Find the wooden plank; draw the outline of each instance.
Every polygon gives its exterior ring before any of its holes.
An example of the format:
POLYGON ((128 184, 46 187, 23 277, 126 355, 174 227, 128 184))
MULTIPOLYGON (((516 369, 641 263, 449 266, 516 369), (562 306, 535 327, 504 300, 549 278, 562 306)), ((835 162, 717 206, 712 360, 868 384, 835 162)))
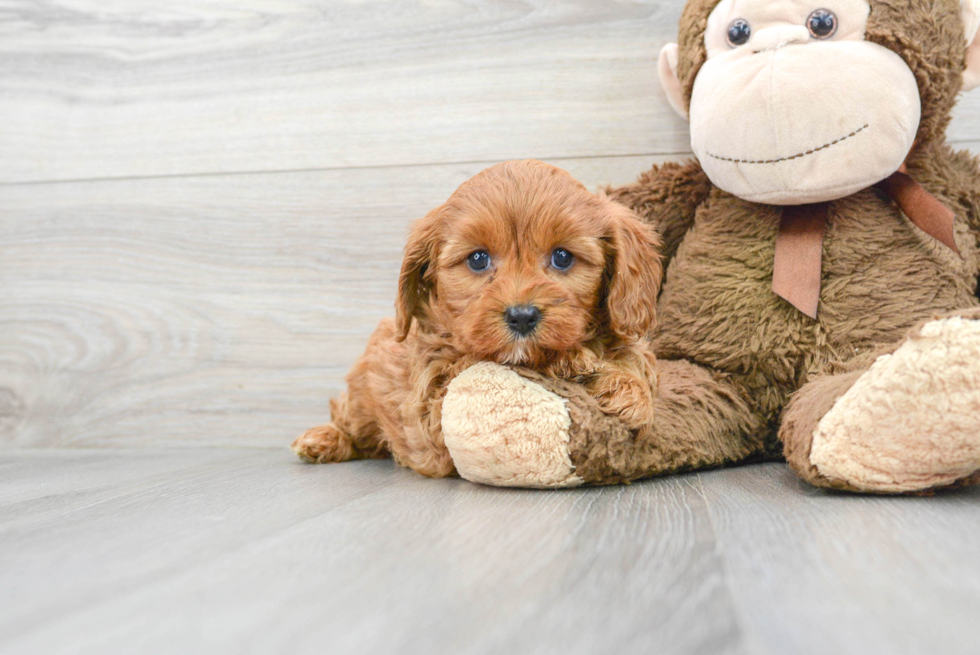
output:
MULTIPOLYGON (((215 176, 0 187, 0 443, 17 446, 147 444, 285 445, 300 431, 326 419, 327 398, 341 390, 343 377, 380 319, 392 315, 402 248, 410 222, 445 200, 459 183, 484 168, 484 164, 259 175, 215 176)), ((651 157, 557 161, 591 186, 629 181, 652 163, 651 157)))
POLYGON ((682 121, 673 116, 655 85, 653 57, 675 28, 681 5, 673 2, 569 3, 446 0, 392 5, 377 2, 157 1, 134 5, 93 0, 60 0, 42 5, 25 0, 8 3, 0 45, 0 182, 503 160, 508 158, 643 154, 687 150, 682 121))
POLYGON ((783 464, 750 466, 599 489, 541 492, 486 488, 459 480, 428 480, 383 461, 315 467, 301 464, 281 450, 94 450, 0 452, 0 650, 19 653, 194 652, 539 652, 876 653, 975 652, 975 618, 980 606, 980 559, 976 554, 980 488, 925 498, 873 498, 821 492, 797 481, 783 464))
MULTIPOLYGON (((36 497, 0 512, 0 602, 5 609, 0 625, 0 652, 28 652, 32 649, 8 648, 4 643, 36 628, 43 630, 53 619, 79 612, 106 599, 172 575, 174 571, 196 562, 218 560, 227 552, 375 492, 393 481, 390 461, 338 468, 325 477, 314 467, 300 465, 288 451, 193 449, 173 453, 150 450, 119 452, 109 450, 0 453, 3 467, 32 482, 36 497), (122 479, 122 485, 93 485, 93 470, 106 482, 122 479), (141 480, 132 480, 134 469, 142 473, 141 480)), ((67 639, 51 652, 71 650, 71 639, 67 639)), ((0 480, 0 495, 8 495, 8 477, 0 480)))
POLYGON ((706 498, 729 576, 730 591, 739 607, 748 642, 760 653, 782 654, 871 653, 930 653, 971 654, 976 652, 976 618, 980 612, 980 558, 975 547, 980 538, 980 487, 924 498, 865 497, 823 492, 798 481, 784 464, 773 464, 746 469, 734 469, 701 474, 706 498))
MULTIPOLYGON (((675 38, 681 0, 568 1, 443 0, 411 3, 236 0, 154 0, 136 4, 101 0, 6 1, 0 23, 0 183, 226 172, 313 169, 501 160, 526 157, 559 158, 688 153, 687 125, 669 109, 655 77, 659 48, 675 38)), ((957 143, 980 139, 980 94, 964 98, 950 134, 957 143)))
MULTIPOLYGON (((129 652, 458 653, 744 652, 698 479, 682 476, 629 486, 559 492, 533 492, 482 487, 459 480, 430 480, 379 461, 315 467, 295 462, 288 453, 224 451, 229 460, 200 466, 196 452, 185 451, 189 472, 162 471, 170 480, 80 507, 62 495, 60 500, 36 499, 46 512, 63 503, 67 511, 11 526, 0 521, 0 599, 7 610, 0 618, 0 650, 5 652, 82 653, 129 652)), ((56 456, 100 461, 105 472, 123 471, 134 458, 153 462, 154 452, 76 452, 56 456)), ((52 454, 18 454, 13 460, 30 469, 41 492, 50 485, 64 490, 62 472, 44 468, 52 454)), ((12 462, 12 456, 0 453, 0 462, 12 462)))
POLYGON ((217 460, 225 465, 238 460, 247 461, 254 453, 249 449, 240 449, 232 453, 217 449, 200 448, 192 454, 183 449, 153 452, 152 457, 109 449, 103 450, 47 450, 42 454, 32 450, 3 449, 0 454, 0 532, 20 520, 32 522, 48 518, 48 512, 59 515, 125 494, 154 487, 164 481, 187 474, 192 470, 211 467, 217 460))

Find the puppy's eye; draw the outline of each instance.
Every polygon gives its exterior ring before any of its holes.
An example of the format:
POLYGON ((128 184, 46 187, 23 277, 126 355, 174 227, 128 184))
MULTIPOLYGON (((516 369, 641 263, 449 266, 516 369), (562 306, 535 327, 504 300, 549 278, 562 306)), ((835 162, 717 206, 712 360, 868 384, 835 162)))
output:
POLYGON ((562 248, 558 248, 553 251, 551 259, 551 265, 556 269, 564 271, 569 269, 574 262, 574 256, 566 250, 562 248))
POLYGON ((726 36, 726 40, 731 47, 737 47, 743 45, 749 41, 752 32, 751 27, 748 21, 740 18, 735 20, 729 25, 726 36))
POLYGON ((489 267, 492 260, 486 251, 480 250, 472 253, 467 257, 467 264, 469 269, 473 272, 478 273, 486 271, 489 267))
POLYGON ((836 33, 838 26, 838 20, 836 16, 832 11, 825 9, 819 9, 810 14, 807 20, 807 27, 812 37, 818 39, 828 39, 836 33))

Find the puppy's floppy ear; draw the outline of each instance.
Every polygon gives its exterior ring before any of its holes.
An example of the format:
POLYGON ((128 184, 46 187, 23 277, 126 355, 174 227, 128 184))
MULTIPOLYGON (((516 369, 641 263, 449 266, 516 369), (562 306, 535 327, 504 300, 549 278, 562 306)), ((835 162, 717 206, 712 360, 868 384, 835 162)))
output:
POLYGON ((435 280, 435 265, 441 245, 441 229, 444 219, 445 205, 432 211, 413 225, 406 248, 399 279, 398 297, 396 303, 396 340, 404 341, 410 330, 413 318, 420 319, 424 318, 431 294, 434 290, 435 280))
POLYGON ((606 308, 611 330, 623 339, 633 339, 642 337, 651 329, 656 319, 656 305, 662 278, 661 240, 654 228, 643 223, 639 217, 627 208, 605 198, 612 231, 609 236, 610 254, 607 274, 606 308))

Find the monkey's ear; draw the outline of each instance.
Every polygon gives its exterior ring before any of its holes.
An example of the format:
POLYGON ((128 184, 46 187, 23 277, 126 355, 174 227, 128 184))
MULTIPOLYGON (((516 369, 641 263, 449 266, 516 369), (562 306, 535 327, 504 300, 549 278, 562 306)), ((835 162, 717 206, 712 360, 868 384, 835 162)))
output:
POLYGON ((410 331, 412 320, 424 318, 430 295, 434 289, 435 281, 435 263, 439 253, 441 241, 440 230, 443 221, 444 207, 440 207, 428 214, 413 225, 406 248, 399 278, 398 295, 396 302, 396 341, 404 341, 410 331))
POLYGON ((677 71, 679 52, 679 45, 671 42, 662 49, 659 58, 658 71, 661 84, 667 96, 670 105, 685 121, 689 120, 682 86, 677 76, 677 71))
POLYGON ((967 44, 966 61, 966 68, 963 74, 963 91, 969 91, 980 85, 980 0, 962 0, 962 15, 966 33, 965 39, 967 44))
POLYGON ((660 290, 662 276, 661 253, 661 241, 656 231, 626 207, 612 201, 608 201, 612 227, 610 242, 611 254, 607 275, 606 307, 611 331, 625 339, 641 338, 650 330, 656 319, 656 305, 660 290))

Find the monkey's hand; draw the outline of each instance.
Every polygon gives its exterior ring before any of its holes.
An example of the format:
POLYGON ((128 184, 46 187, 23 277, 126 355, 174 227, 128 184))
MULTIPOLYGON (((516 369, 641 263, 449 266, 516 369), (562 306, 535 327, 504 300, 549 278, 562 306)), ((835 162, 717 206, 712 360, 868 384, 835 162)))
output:
MULTIPOLYGON (((468 368, 449 384, 442 411, 442 425, 444 440, 459 474, 467 480, 497 486, 540 488, 574 487, 587 483, 605 483, 605 469, 597 470, 591 477, 578 475, 576 462, 588 461, 593 443, 620 443, 630 440, 630 431, 618 417, 605 414, 583 385, 547 377, 527 370, 516 371, 496 364, 484 362, 468 368)), ((619 479, 611 476, 608 483, 619 479)))

